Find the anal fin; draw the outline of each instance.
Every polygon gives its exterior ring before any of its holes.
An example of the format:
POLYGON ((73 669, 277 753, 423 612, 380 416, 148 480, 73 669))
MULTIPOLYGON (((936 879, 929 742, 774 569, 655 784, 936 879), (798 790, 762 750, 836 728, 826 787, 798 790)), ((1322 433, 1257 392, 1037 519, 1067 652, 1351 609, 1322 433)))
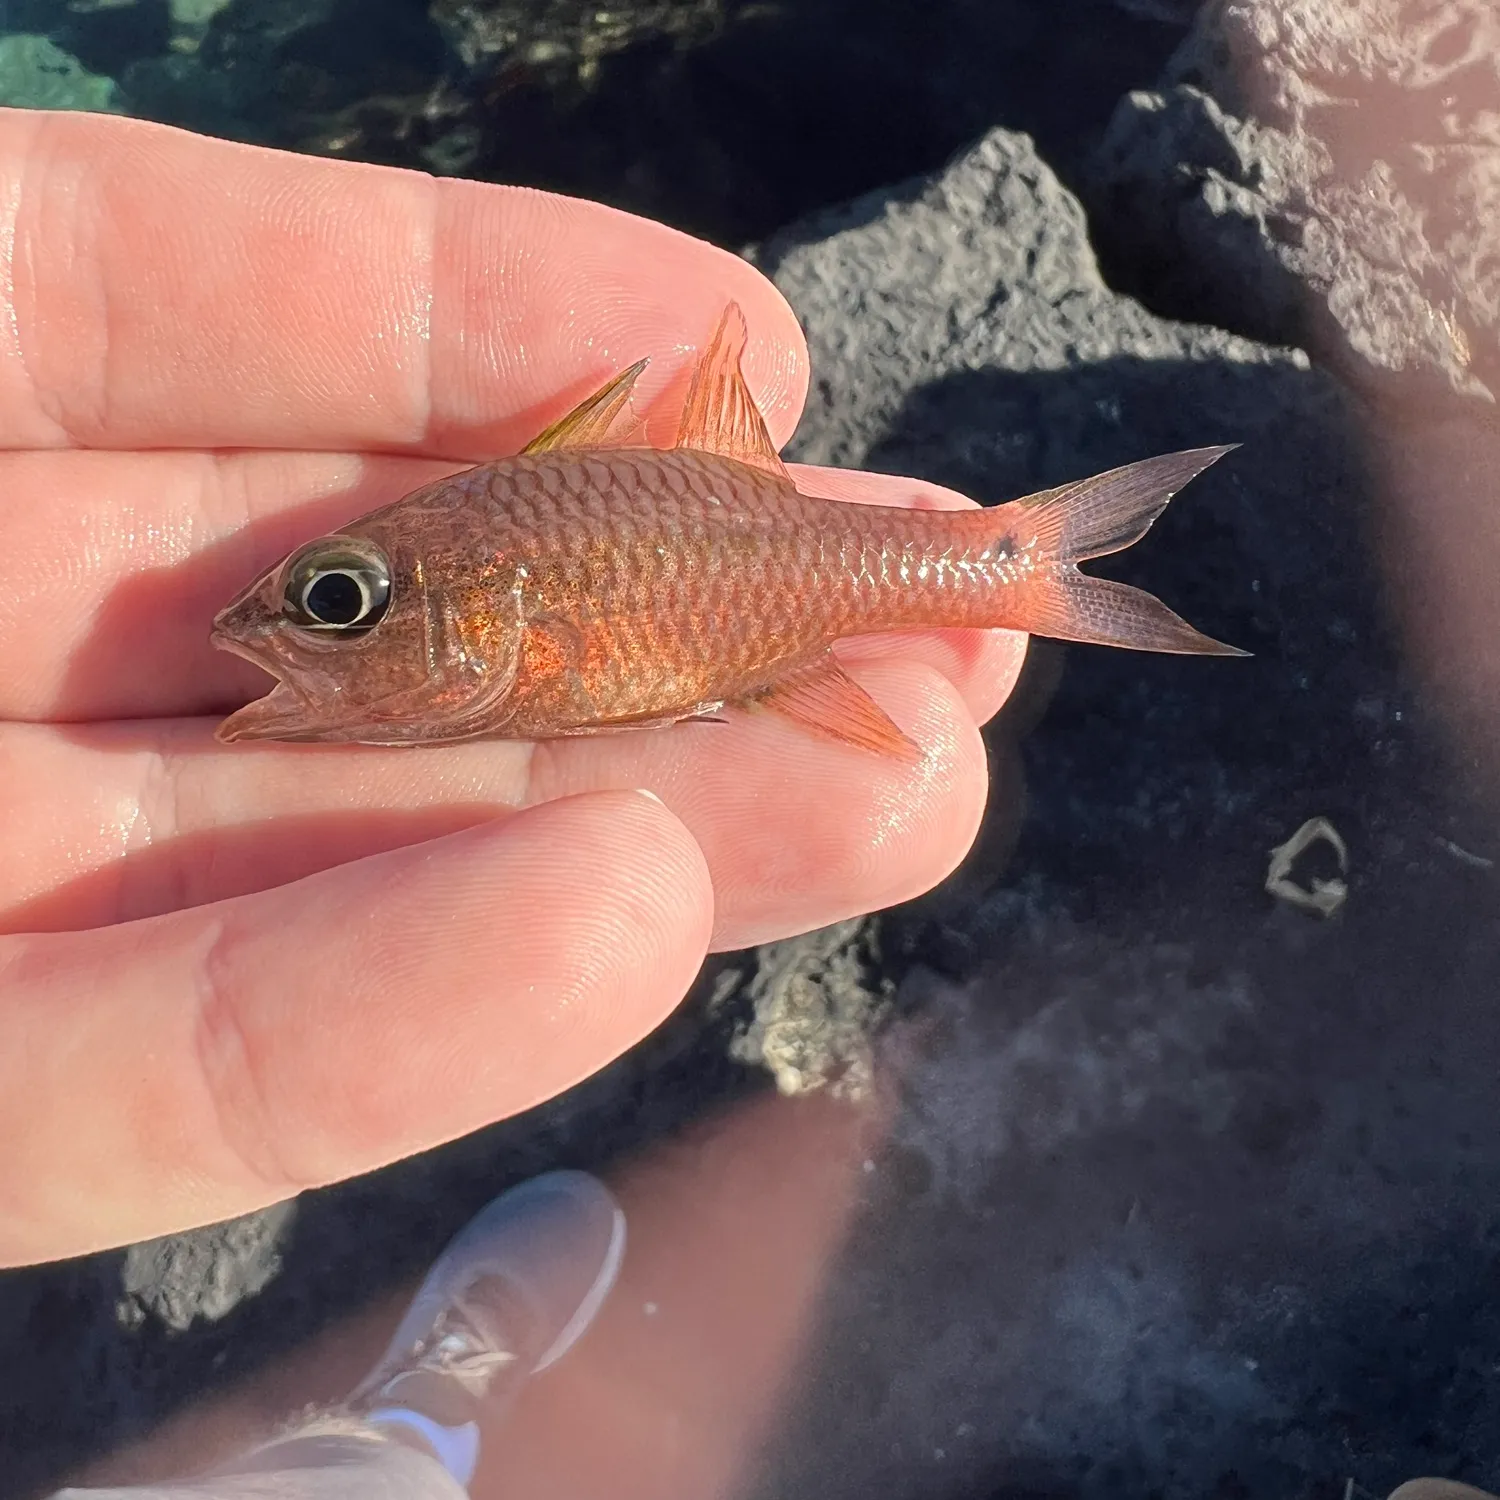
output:
POLYGON ((843 743, 911 762, 922 758, 922 749, 899 728, 869 694, 847 675, 830 649, 807 665, 797 668, 751 701, 781 714, 807 729, 843 743))

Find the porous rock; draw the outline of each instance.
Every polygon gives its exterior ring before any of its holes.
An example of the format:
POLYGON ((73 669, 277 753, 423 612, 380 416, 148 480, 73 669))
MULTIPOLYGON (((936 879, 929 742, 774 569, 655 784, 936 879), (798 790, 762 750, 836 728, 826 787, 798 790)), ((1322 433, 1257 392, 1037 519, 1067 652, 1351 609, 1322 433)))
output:
POLYGON ((1023 763, 1025 817, 1004 869, 880 919, 883 951, 909 966, 893 1009, 905 1021, 887 1061, 904 1098, 826 1312, 827 1332, 761 1494, 1311 1495, 1350 1479, 1377 1495, 1419 1472, 1491 1481, 1500 1427, 1467 1373, 1500 1355, 1500 1321, 1478 1291, 1500 1254, 1500 1152, 1486 1123, 1500 1015, 1475 1001, 1500 955, 1500 923, 1482 811, 1455 794, 1433 745, 1442 718, 1403 656, 1380 582, 1380 516, 1365 462, 1369 409, 1299 352, 1152 315, 1101 279, 1081 212, 1021 137, 993 132, 935 177, 815 217, 756 252, 803 318, 816 381, 794 456, 933 478, 993 502, 1171 448, 1238 440, 1244 445, 1175 499, 1146 542, 1095 569, 1151 588, 1199 625, 1256 653, 1252 662, 1190 661, 1072 647, 1044 713, 1021 746, 1009 712, 989 732, 996 767, 1023 763), (1327 923, 1276 901, 1263 887, 1270 853, 1313 814, 1327 817, 1351 849, 1349 902, 1327 923))
POLYGON ((1159 307, 1263 337, 1305 344, 1351 380, 1406 407, 1452 403, 1493 409, 1500 374, 1500 271, 1493 252, 1494 225, 1500 216, 1500 11, 1488 0, 1212 0, 1155 88, 1132 93, 1120 103, 1093 166, 1090 197, 1118 275, 1159 307))
POLYGON ((769 1071, 782 1095, 795 1095, 826 1089, 853 1100, 865 1097, 872 1086, 874 1068, 872 1038, 888 1008, 892 983, 881 975, 877 953, 870 950, 874 933, 871 923, 855 919, 757 949, 743 970, 726 970, 720 996, 742 995, 749 1009, 731 1044, 731 1057, 769 1071))

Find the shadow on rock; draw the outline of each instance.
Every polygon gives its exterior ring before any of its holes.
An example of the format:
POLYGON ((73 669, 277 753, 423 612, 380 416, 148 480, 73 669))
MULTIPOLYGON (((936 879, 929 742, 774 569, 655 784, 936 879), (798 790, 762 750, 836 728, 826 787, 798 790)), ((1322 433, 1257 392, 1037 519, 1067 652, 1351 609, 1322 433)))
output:
MULTIPOLYGON (((978 370, 943 377, 913 392, 868 460, 873 467, 931 478, 989 501, 1003 500, 1158 452, 1230 440, 1244 445, 1187 487, 1138 546, 1086 568, 1152 591, 1202 629, 1254 652, 1249 661, 1196 660, 1068 645, 1059 684, 1025 745, 1027 813, 1014 873, 1047 871, 1076 897, 1175 907, 1183 880, 1199 889, 1222 873, 1235 899, 1252 895, 1264 874, 1264 853, 1313 812, 1359 822, 1384 799, 1393 776, 1413 778, 1420 756, 1373 561, 1375 516, 1347 405, 1323 377, 1294 365, 1120 357, 1060 372, 978 370)), ((989 732, 997 752, 1019 739, 1004 713, 989 732)), ((951 910, 943 925, 960 935, 965 925, 951 910)), ((971 863, 949 883, 962 886, 975 875, 971 863)), ((900 919, 930 909, 918 900, 900 919)))
MULTIPOLYGON (((1491 819, 1455 791, 1441 754, 1445 706, 1426 691, 1380 580, 1385 517, 1368 474, 1361 410, 1322 375, 1292 362, 1119 357, 1059 370, 967 369, 914 388, 867 454, 872 466, 937 479, 993 502, 1178 446, 1239 439, 1245 445, 1181 493, 1144 543, 1094 569, 1152 589, 1198 624, 1257 652, 1251 662, 1195 661, 1070 646, 1055 692, 1024 744, 1026 815, 1016 844, 935 894, 879 918, 885 950, 903 973, 883 1065, 904 1096, 891 1145, 872 1174, 870 1209, 825 1312, 834 1339, 806 1380, 759 1494, 1122 1495, 1332 1494, 1349 1479, 1377 1494, 1420 1472, 1489 1482, 1500 1430, 1471 1377, 1500 1358, 1500 1327, 1474 1291, 1495 1277, 1500 1162, 1490 1121, 1500 1022, 1491 1000, 1500 940, 1491 819), (1269 850, 1312 814, 1329 816, 1353 851, 1347 906, 1327 922, 1275 902, 1262 888, 1269 850)), ((1007 747, 1016 730, 1001 715, 991 734, 1007 747)))

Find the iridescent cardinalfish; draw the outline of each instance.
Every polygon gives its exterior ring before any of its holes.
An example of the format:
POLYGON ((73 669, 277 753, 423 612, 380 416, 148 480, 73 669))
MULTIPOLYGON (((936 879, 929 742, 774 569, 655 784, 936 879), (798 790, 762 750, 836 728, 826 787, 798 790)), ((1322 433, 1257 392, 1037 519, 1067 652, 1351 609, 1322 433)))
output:
POLYGON ((632 442, 631 390, 648 361, 632 364, 528 444, 522 452, 430 484, 298 549, 243 590, 214 620, 212 642, 274 674, 277 686, 221 723, 217 738, 421 745, 488 737, 535 740, 719 718, 727 707, 766 707, 839 742, 910 759, 921 751, 837 662, 833 642, 866 633, 930 627, 996 628, 1156 652, 1246 655, 1198 632, 1149 593, 1080 573, 1077 562, 1119 551, 1141 539, 1176 491, 1231 448, 1206 448, 1156 457, 991 508, 934 512, 837 501, 800 492, 779 456, 740 371, 747 326, 732 303, 694 372, 673 446, 663 450, 632 442))

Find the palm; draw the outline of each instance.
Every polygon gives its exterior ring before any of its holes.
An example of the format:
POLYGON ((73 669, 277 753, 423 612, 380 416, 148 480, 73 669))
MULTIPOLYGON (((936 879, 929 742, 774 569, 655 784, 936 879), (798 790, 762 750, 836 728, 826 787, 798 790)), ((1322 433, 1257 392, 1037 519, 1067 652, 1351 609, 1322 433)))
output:
MULTIPOLYGON (((850 652, 861 680, 930 753, 916 770, 824 743, 772 718, 543 745, 484 743, 430 751, 214 744, 216 718, 270 682, 207 644, 209 618, 243 581, 294 544, 441 474, 516 448, 612 369, 652 352, 639 395, 653 425, 670 426, 690 350, 730 296, 744 306, 753 335, 746 370, 778 443, 794 428, 808 372, 797 325, 773 289, 742 262, 653 225, 596 207, 500 188, 282 156, 114 119, 1 111, 6 317, 0 337, 0 744, 3 748, 0 977, 0 1135, 16 1143, 0 1183, 0 1263, 67 1254, 232 1214, 446 1140, 561 1091, 638 1039, 679 1001, 706 949, 759 943, 911 896, 941 877, 968 847, 985 794, 984 758, 976 731, 1013 683, 1022 644, 1012 637, 907 637, 850 652)), ((820 473, 822 493, 894 503, 964 503, 912 481, 820 473)))

